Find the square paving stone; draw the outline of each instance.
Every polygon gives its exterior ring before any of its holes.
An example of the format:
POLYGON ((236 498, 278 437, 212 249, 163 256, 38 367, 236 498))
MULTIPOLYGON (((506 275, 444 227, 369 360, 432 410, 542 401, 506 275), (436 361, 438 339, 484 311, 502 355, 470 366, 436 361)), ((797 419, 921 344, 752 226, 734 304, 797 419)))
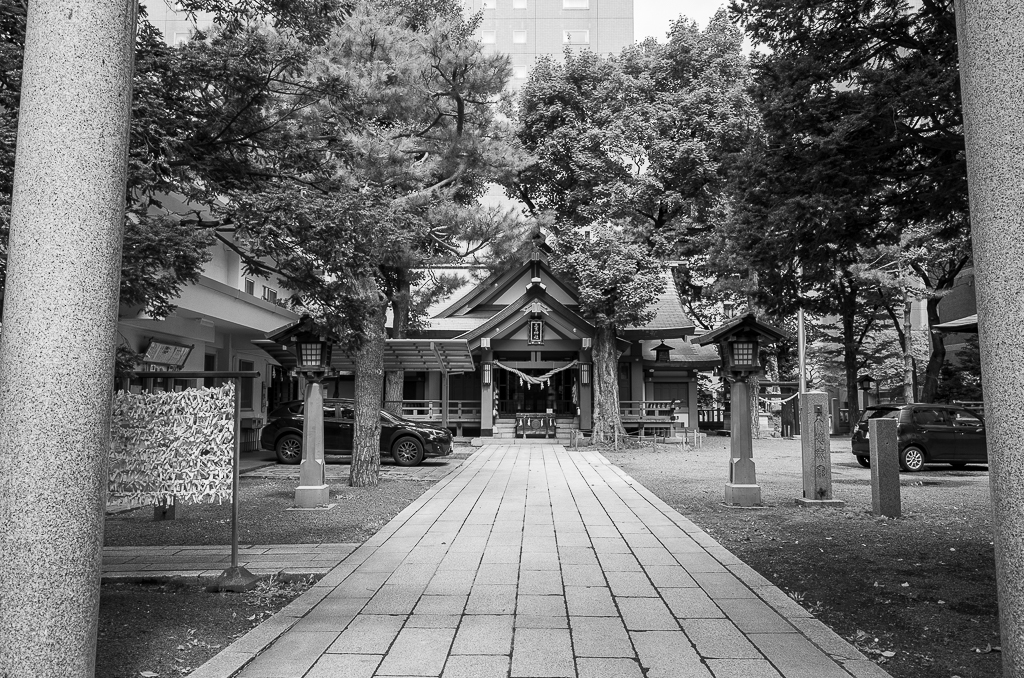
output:
POLYGON ((453 655, 448 659, 441 678, 504 678, 508 676, 510 660, 509 656, 479 655, 453 655))
POLYGON ((564 568, 562 572, 564 586, 606 586, 607 584, 602 567, 596 565, 575 565, 571 567, 564 568))
POLYGON ((633 553, 642 566, 646 567, 651 566, 678 566, 677 559, 666 549, 662 547, 645 548, 634 548, 633 553))
POLYGON ((379 614, 390 615, 411 613, 423 592, 423 588, 418 587, 413 588, 385 585, 374 595, 361 611, 366 614, 379 614))
POLYGON ((729 619, 689 619, 681 621, 683 629, 702 657, 720 659, 761 659, 762 656, 737 627, 729 619))
POLYGON ((553 549, 549 551, 522 552, 522 557, 520 561, 520 570, 559 570, 560 568, 557 551, 553 549))
POLYGON ((642 673, 638 662, 634 659, 582 658, 578 660, 579 678, 642 678, 642 673))
POLYGON ((524 614, 515 614, 515 629, 525 628, 534 629, 542 629, 546 628, 555 629, 568 629, 569 627, 567 615, 546 615, 524 614))
POLYGON ((482 563, 479 567, 476 575, 475 584, 480 585, 514 585, 518 582, 519 574, 519 570, 518 563, 482 563))
POLYGON ((708 659, 707 663, 716 678, 782 678, 767 660, 745 659, 708 659))
POLYGON ((606 578, 613 594, 617 597, 654 597, 658 595, 645 574, 641 572, 606 572, 606 578))
POLYGON ((467 595, 423 595, 419 600, 412 612, 417 615, 461 615, 465 607, 468 597, 467 595))
POLYGON ((377 671, 377 676, 396 676, 439 675, 443 668, 453 639, 456 632, 454 628, 446 629, 404 628, 398 635, 377 671))
POLYGON ((641 572, 642 570, 638 561, 632 554, 606 554, 598 553, 598 558, 601 565, 605 572, 620 571, 626 571, 641 572))
POLYGON ((372 678, 383 657, 382 655, 359 654, 325 654, 319 658, 305 678, 372 678))
POLYGON ((469 654, 473 655, 490 654, 498 654, 505 655, 510 653, 511 649, 513 630, 513 617, 509 615, 467 615, 462 618, 452 649, 452 654, 469 654))
POLYGON ((474 570, 452 570, 450 571, 438 571, 430 581, 425 590, 424 595, 468 595, 472 588, 476 574, 474 570))
POLYGON ((519 582, 519 595, 553 595, 562 593, 563 587, 560 571, 544 570, 524 570, 520 573, 519 582))
POLYGON ((699 573, 728 573, 727 568, 714 558, 703 551, 692 553, 673 553, 675 558, 690 574, 699 573))
POLYGON ((571 623, 574 652, 577 657, 606 657, 633 658, 635 654, 624 625, 621 619, 617 617, 573 617, 571 623))
POLYGON ((672 612, 677 619, 700 618, 724 618, 725 614, 701 588, 667 588, 660 590, 661 595, 672 612))
POLYGON ((630 553, 630 549, 625 540, 620 537, 615 537, 611 538, 605 537, 596 537, 591 539, 595 552, 600 553, 630 553))
POLYGON ((680 631, 630 632, 631 637, 642 667, 647 670, 646 678, 714 678, 699 657, 684 633, 680 631))
POLYGON ((732 574, 727 572, 723 573, 689 572, 701 588, 714 600, 730 598, 755 598, 753 591, 732 574))
POLYGON ((585 546, 559 546, 558 551, 560 562, 564 568, 568 565, 598 565, 598 560, 593 549, 585 546))
POLYGON ((339 635, 334 632, 293 632, 280 639, 255 658, 243 671, 240 675, 249 678, 300 678, 307 672, 326 649, 339 635))
POLYGON ((575 678, 576 674, 569 631, 560 629, 517 629, 515 633, 510 678, 575 678))
POLYGON ((515 611, 517 589, 516 585, 475 585, 472 590, 465 610, 465 614, 511 614, 515 611))
POLYGON ((663 601, 659 598, 638 598, 616 597, 615 600, 626 628, 632 631, 661 630, 678 630, 679 625, 663 601))
POLYGON ((719 599, 718 605, 740 630, 746 633, 790 633, 798 631, 794 627, 764 602, 756 598, 739 598, 735 599, 719 599))
POLYGON ((413 614, 408 617, 405 628, 442 628, 455 629, 459 624, 461 618, 460 615, 450 614, 413 614))
POLYGON ((697 583, 682 567, 677 564, 667 566, 657 565, 644 565, 644 569, 653 584, 659 589, 664 588, 697 587, 697 583))
POLYGON ((573 617, 580 616, 618 616, 618 612, 612 600, 610 589, 606 587, 567 587, 565 589, 565 596, 569 615, 573 617))
POLYGON ((404 624, 406 619, 404 615, 393 616, 385 615, 358 615, 327 649, 327 653, 345 653, 370 655, 386 653, 388 648, 404 624))
POLYGON ((526 595, 520 594, 518 597, 516 611, 517 615, 566 616, 566 604, 564 596, 560 595, 526 595))
POLYGON ((848 674, 831 658, 823 653, 801 634, 750 634, 748 638, 779 670, 787 678, 848 678, 848 674))

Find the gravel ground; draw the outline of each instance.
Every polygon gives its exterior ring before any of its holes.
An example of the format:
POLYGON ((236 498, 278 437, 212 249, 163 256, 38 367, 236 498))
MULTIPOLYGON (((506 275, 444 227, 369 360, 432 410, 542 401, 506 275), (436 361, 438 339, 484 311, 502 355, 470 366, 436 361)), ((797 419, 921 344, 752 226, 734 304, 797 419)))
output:
POLYGON ((937 465, 915 474, 901 474, 902 518, 891 520, 871 515, 870 470, 860 467, 851 453, 848 439, 832 438, 834 496, 847 502, 843 509, 808 509, 795 506, 794 499, 803 495, 799 441, 774 439, 754 441, 754 456, 765 509, 732 509, 721 505, 728 472, 729 438, 707 438, 703 449, 680 451, 678 447, 622 452, 601 450, 610 460, 701 527, 877 661, 896 678, 997 678, 1001 675, 991 518, 987 467, 976 465, 959 470, 937 465))

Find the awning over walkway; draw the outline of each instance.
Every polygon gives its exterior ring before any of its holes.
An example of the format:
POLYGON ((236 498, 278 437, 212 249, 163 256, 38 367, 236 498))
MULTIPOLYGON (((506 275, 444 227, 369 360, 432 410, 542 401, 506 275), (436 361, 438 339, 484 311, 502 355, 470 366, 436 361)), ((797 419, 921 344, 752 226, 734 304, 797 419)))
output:
MULTIPOLYGON (((417 339, 388 339, 386 343, 384 353, 384 370, 389 371, 407 370, 412 371, 438 371, 444 374, 470 372, 475 371, 475 366, 466 340, 452 339, 439 340, 417 339)), ((251 342, 272 357, 283 367, 290 369, 297 367, 297 361, 292 349, 284 344, 268 339, 264 339, 251 342)), ((355 362, 353 357, 335 350, 332 357, 331 366, 338 371, 355 371, 355 362)))
POLYGON ((977 314, 973 314, 968 316, 954 320, 934 325, 931 329, 945 332, 978 333, 978 321, 977 314))

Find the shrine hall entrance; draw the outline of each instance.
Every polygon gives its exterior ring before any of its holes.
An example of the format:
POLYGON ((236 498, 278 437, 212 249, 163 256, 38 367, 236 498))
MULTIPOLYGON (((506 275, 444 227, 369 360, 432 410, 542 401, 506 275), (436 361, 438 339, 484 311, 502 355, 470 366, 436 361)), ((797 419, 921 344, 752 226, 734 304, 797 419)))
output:
MULTIPOLYGON (((518 413, 545 413, 550 409, 556 416, 567 417, 575 417, 577 411, 575 389, 576 370, 565 370, 552 375, 549 381, 539 384, 530 384, 514 373, 501 369, 496 369, 496 376, 498 400, 498 412, 500 417, 511 417, 518 413)), ((521 369, 523 373, 530 376, 537 376, 547 373, 547 369, 521 369)))

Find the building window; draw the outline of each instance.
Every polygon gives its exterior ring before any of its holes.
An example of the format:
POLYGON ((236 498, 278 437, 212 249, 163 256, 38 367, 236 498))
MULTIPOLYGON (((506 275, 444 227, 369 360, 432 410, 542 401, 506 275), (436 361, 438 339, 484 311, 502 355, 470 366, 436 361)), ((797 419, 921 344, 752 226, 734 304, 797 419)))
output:
POLYGON ((514 9, 521 9, 523 10, 527 9, 527 0, 513 0, 512 7, 514 9))
POLYGON ((277 290, 266 286, 263 286, 263 300, 272 303, 276 303, 278 296, 277 290))
POLYGON ((244 289, 245 293, 250 295, 254 295, 255 284, 253 280, 249 279, 245 279, 244 284, 244 289))
POLYGON ((490 30, 492 31, 482 31, 482 35, 481 42, 484 44, 496 44, 496 31, 490 30))
MULTIPOLYGON (((240 409, 253 410, 253 395, 254 391, 253 378, 240 379, 239 399, 240 397, 240 409)), ((252 361, 239 359, 238 364, 239 371, 255 371, 255 363, 252 361)))
POLYGON ((527 32, 524 30, 513 31, 513 44, 527 44, 527 32))
POLYGON ((518 79, 526 79, 528 76, 528 66, 513 66, 513 78, 518 79))
POLYGON ((179 32, 174 34, 173 45, 177 47, 185 44, 189 41, 191 37, 190 33, 183 33, 179 32))
POLYGON ((496 9, 497 0, 482 0, 482 9, 487 10, 492 10, 496 9))
POLYGON ((563 44, 589 44, 589 30, 568 30, 563 32, 563 44))
POLYGON ((585 10, 589 9, 589 0, 563 0, 563 9, 570 10, 585 10))

